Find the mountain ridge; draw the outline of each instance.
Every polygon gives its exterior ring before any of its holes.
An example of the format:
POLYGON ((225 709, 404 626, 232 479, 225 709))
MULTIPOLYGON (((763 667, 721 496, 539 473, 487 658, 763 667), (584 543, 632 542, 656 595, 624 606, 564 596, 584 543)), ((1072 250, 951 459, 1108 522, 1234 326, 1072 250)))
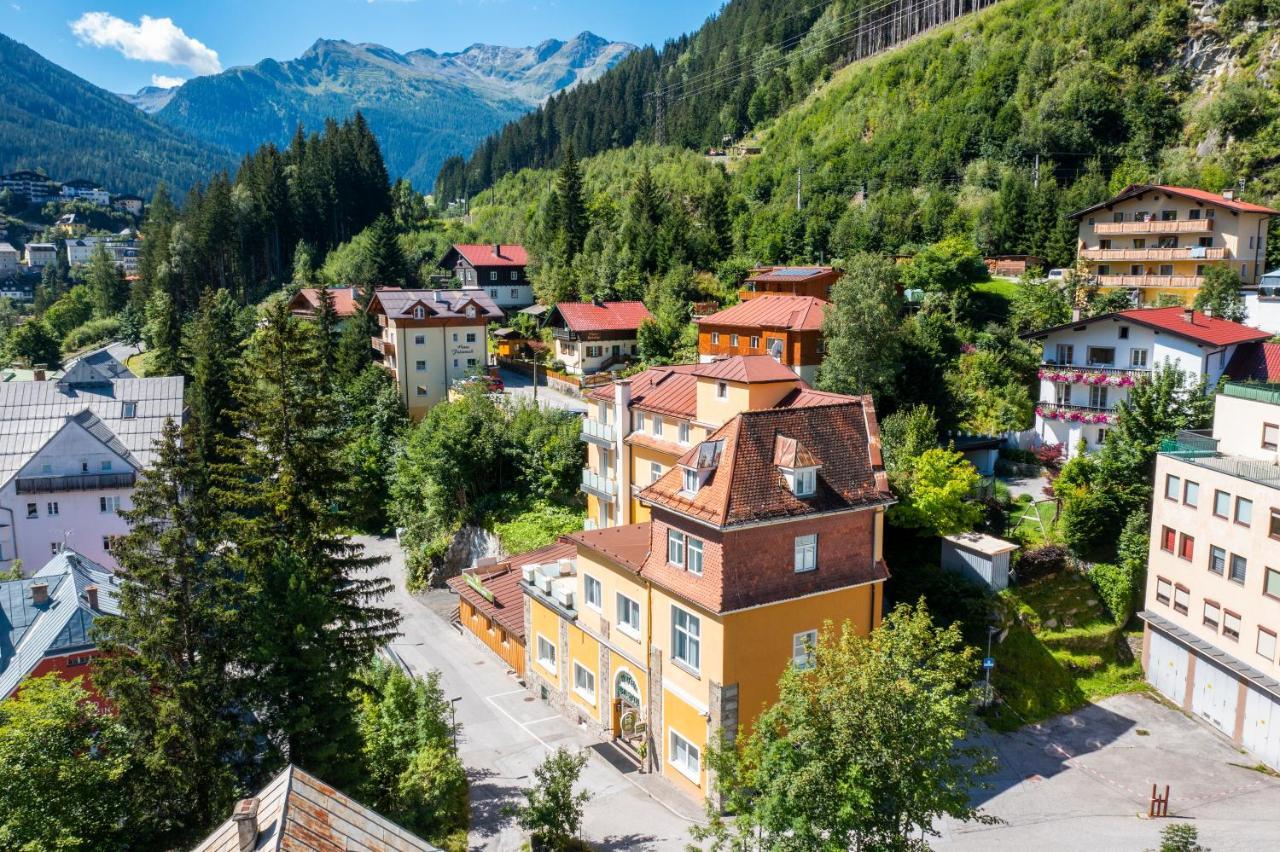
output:
POLYGON ((469 152, 481 139, 510 120, 538 107, 554 94, 596 79, 636 49, 585 31, 568 40, 551 39, 523 48, 476 43, 456 52, 439 52, 426 48, 401 53, 378 43, 319 38, 295 60, 268 59, 190 80, 167 93, 150 87, 119 97, 149 111, 159 122, 231 151, 245 152, 265 143, 285 144, 300 123, 311 129, 362 110, 383 147, 391 173, 429 186, 445 157, 469 152))

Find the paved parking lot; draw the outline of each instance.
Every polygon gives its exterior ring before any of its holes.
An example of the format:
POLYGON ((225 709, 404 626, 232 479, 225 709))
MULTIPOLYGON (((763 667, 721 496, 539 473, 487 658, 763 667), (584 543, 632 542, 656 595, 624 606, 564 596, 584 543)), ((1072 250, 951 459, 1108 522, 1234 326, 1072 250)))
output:
POLYGON ((975 797, 985 811, 1006 821, 1000 826, 947 823, 934 847, 941 850, 1141 850, 1158 848, 1158 834, 1166 821, 1138 818, 1147 813, 1152 784, 1170 786, 1170 815, 1197 825, 1202 843, 1214 851, 1280 849, 1280 779, 1249 768, 1256 762, 1200 723, 1150 696, 1136 694, 1113 697, 1075 713, 1011 733, 985 737, 998 756, 999 770, 989 780, 990 788, 975 797))
MULTIPOLYGON (((587 411, 586 404, 580 399, 553 389, 544 384, 537 388, 537 400, 541 406, 558 408, 579 413, 587 411)), ((532 399, 534 395, 532 378, 512 370, 500 369, 499 374, 504 383, 505 393, 511 396, 532 399)))

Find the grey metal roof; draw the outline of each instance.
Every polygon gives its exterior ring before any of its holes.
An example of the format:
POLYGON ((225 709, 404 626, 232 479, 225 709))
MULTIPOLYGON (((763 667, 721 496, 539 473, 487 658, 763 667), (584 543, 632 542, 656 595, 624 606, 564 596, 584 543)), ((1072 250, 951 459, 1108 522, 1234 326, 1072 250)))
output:
POLYGON ((87 410, 99 421, 93 428, 108 430, 142 467, 150 466, 153 456, 153 444, 160 436, 166 421, 182 422, 184 377, 115 379, 100 385, 76 386, 54 381, 21 381, 0 384, 0 483, 7 481, 70 419, 87 410), (136 404, 133 418, 124 418, 124 402, 136 404))
POLYGON ((484 318, 501 319, 504 314, 484 290, 468 289, 405 290, 391 289, 378 289, 373 297, 389 318, 410 318, 413 306, 420 304, 425 307, 427 318, 448 318, 463 317, 466 303, 474 301, 484 318))
MULTIPOLYGON (((305 849, 326 852, 382 851, 399 852, 439 852, 438 848, 383 817, 295 766, 289 765, 257 795, 257 839, 252 847, 253 851, 305 849)), ((194 852, 239 852, 238 829, 234 820, 228 819, 195 848, 194 852)))
POLYGON ((63 654, 94 647, 88 635, 91 624, 99 613, 119 614, 117 598, 118 581, 110 571, 71 550, 65 550, 55 556, 32 577, 0 583, 0 699, 8 696, 46 656, 63 654), (41 582, 48 584, 48 601, 40 606, 32 602, 31 586, 41 582), (98 586, 98 610, 89 609, 86 588, 90 585, 98 586))
POLYGON ((111 379, 118 378, 136 378, 117 355, 119 345, 114 343, 84 353, 74 359, 65 366, 61 381, 67 381, 81 365, 90 369, 89 375, 99 378, 111 379))

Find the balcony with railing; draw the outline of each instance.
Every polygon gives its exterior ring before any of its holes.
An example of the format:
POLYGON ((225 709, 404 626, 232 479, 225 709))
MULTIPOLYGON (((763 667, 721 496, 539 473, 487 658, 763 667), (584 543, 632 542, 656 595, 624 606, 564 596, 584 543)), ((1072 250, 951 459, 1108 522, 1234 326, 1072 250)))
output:
POLYGON ((617 494, 617 484, 614 478, 595 473, 589 469, 584 469, 582 474, 581 489, 585 492, 604 500, 612 502, 617 494))
POLYGON ((380 337, 371 337, 371 344, 372 348, 386 359, 394 361, 396 356, 396 347, 394 341, 385 340, 380 337))
POLYGON ((1145 367, 1118 368, 1113 366, 1096 365, 1082 366, 1067 364, 1059 364, 1046 360, 1041 365, 1038 371, 1038 378, 1058 383, 1087 385, 1094 386, 1126 387, 1134 385, 1139 378, 1150 374, 1150 369, 1145 367))
POLYGON ((1192 289, 1202 287, 1204 280, 1203 276, 1151 275, 1098 275, 1099 285, 1104 288, 1181 288, 1192 289))
POLYGON ((1280 490, 1280 465, 1266 460, 1224 454, 1218 451, 1218 441, 1203 431, 1184 430, 1177 433, 1175 437, 1161 442, 1160 453, 1199 467, 1280 490))
POLYGON ((1036 405, 1035 414, 1045 421, 1059 421, 1089 425, 1106 425, 1114 422, 1115 416, 1112 407, 1064 404, 1042 402, 1036 405))
POLYGON ((15 489, 17 494, 34 494, 131 488, 135 485, 136 475, 134 471, 125 472, 93 473, 59 476, 20 477, 15 480, 15 489))
POLYGON ((587 417, 582 420, 581 438, 585 441, 606 447, 612 447, 616 442, 616 429, 612 426, 591 418, 587 417))
POLYGON ((1218 261, 1227 259, 1226 249, 1196 246, 1162 248, 1158 247, 1137 249, 1103 248, 1082 249, 1079 254, 1083 259, 1093 261, 1124 261, 1147 262, 1190 261, 1218 261))
POLYGON ((1156 220, 1125 222, 1097 223, 1093 226, 1094 232, 1100 235, 1163 234, 1210 233, 1214 227, 1214 219, 1203 218, 1195 220, 1174 220, 1170 221, 1156 220))

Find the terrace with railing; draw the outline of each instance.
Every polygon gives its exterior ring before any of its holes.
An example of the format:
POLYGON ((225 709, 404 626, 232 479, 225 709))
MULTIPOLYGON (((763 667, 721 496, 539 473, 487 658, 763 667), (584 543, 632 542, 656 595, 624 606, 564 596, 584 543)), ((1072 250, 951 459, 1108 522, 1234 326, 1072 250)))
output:
POLYGON ((1280 490, 1280 465, 1264 460, 1224 454, 1218 451, 1218 441, 1205 430, 1184 430, 1178 432, 1174 438, 1163 441, 1160 447, 1161 453, 1193 465, 1280 490))
POLYGON ((1203 218, 1196 220, 1154 220, 1113 223, 1098 223, 1093 226, 1096 234, 1103 235, 1162 234, 1202 233, 1213 231, 1214 219, 1203 218))

